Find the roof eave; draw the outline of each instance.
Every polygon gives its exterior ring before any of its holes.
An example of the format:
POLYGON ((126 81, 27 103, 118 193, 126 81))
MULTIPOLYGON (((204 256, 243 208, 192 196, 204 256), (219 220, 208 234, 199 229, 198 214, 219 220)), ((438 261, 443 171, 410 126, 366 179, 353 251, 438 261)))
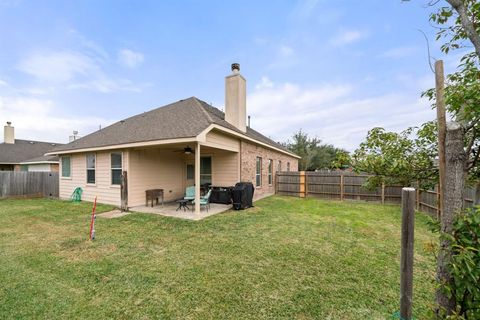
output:
POLYGON ((50 152, 45 154, 45 156, 68 154, 76 153, 91 152, 107 150, 124 149, 128 148, 143 147, 171 144, 177 143, 194 142, 198 141, 196 137, 187 137, 185 138, 179 138, 158 140, 138 142, 122 144, 102 146, 86 148, 82 148, 67 150, 61 150, 50 152))

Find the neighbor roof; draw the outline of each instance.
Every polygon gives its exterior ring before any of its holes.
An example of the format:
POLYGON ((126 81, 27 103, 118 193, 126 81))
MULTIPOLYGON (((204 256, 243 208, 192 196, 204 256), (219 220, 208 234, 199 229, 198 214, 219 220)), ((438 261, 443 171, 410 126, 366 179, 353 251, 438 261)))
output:
POLYGON ((291 153, 285 147, 252 129, 248 127, 246 133, 242 132, 225 120, 225 114, 218 109, 195 97, 191 97, 126 119, 120 121, 65 145, 60 146, 51 151, 51 153, 55 152, 72 151, 79 149, 102 147, 126 144, 130 143, 160 140, 186 138, 191 138, 195 137, 213 124, 219 125, 271 146, 285 151, 291 153))
POLYGON ((15 139, 15 144, 1 143, 0 146, 0 164, 18 164, 27 160, 39 157, 41 157, 46 153, 50 151, 54 148, 61 145, 57 143, 45 142, 29 140, 25 140, 15 139))
POLYGON ((21 162, 21 164, 27 164, 46 163, 54 163, 59 162, 59 157, 55 155, 51 155, 45 156, 47 155, 43 155, 41 156, 29 159, 26 160, 21 162))

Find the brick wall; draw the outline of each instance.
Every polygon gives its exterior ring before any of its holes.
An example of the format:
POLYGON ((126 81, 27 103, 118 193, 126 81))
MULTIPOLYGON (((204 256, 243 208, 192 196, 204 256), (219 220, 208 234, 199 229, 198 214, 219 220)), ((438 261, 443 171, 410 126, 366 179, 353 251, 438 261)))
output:
POLYGON ((272 194, 275 192, 275 172, 278 171, 278 161, 281 160, 281 171, 287 171, 287 163, 290 163, 290 171, 298 171, 298 159, 295 158, 282 153, 246 142, 242 141, 241 144, 241 181, 246 182, 252 182, 255 187, 256 179, 256 161, 257 157, 262 157, 262 181, 260 187, 256 187, 254 198, 258 198, 272 194), (271 186, 268 183, 268 160, 273 159, 272 182, 271 186))

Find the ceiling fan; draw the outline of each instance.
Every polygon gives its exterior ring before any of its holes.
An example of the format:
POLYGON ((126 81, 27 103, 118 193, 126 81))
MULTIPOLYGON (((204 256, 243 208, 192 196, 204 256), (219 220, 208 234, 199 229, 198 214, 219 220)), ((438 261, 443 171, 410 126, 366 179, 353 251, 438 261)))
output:
POLYGON ((175 152, 181 152, 187 155, 194 154, 194 150, 189 146, 186 147, 180 150, 176 150, 175 152))

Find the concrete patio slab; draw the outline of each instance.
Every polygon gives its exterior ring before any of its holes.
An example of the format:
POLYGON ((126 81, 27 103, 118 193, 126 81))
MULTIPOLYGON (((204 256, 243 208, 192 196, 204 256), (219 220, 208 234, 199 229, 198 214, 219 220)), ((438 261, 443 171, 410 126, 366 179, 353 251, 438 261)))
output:
POLYGON ((185 210, 183 209, 178 209, 178 203, 172 202, 174 203, 166 203, 162 206, 163 205, 152 206, 141 206, 131 207, 130 211, 136 212, 157 214, 165 216, 191 220, 201 220, 205 218, 231 209, 232 205, 228 205, 213 203, 211 203, 208 211, 203 206, 200 213, 201 214, 197 215, 191 210, 193 206, 189 206, 190 209, 185 210))

